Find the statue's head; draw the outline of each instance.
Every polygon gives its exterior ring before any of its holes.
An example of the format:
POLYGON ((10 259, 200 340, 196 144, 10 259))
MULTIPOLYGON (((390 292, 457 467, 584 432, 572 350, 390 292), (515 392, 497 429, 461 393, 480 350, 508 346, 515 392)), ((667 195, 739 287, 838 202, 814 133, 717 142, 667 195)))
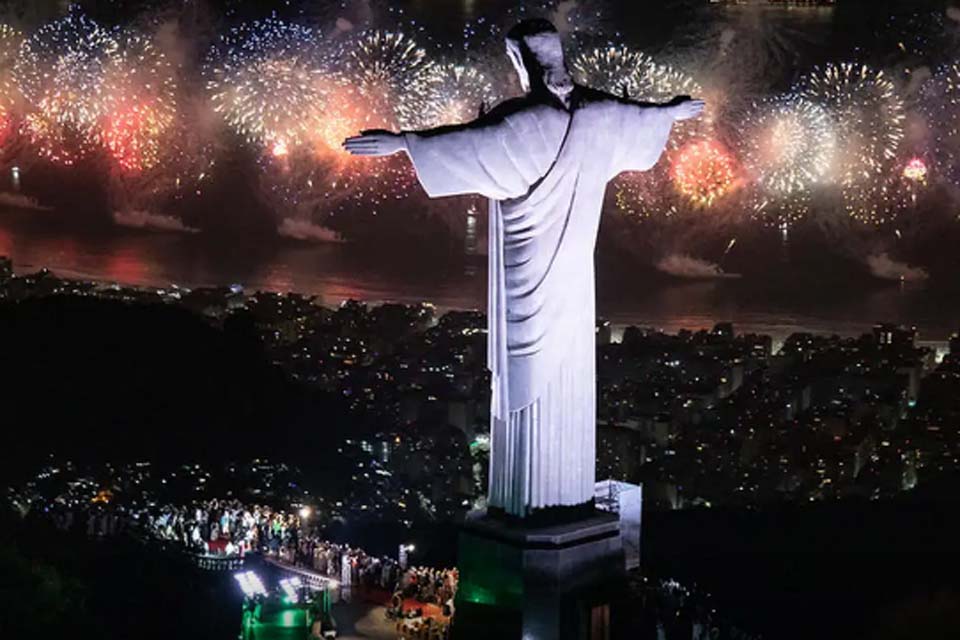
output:
POLYGON ((526 93, 546 90, 565 101, 573 89, 573 81, 565 65, 561 40, 556 28, 546 19, 528 19, 520 22, 507 33, 506 40, 507 52, 518 74, 521 86, 526 93))

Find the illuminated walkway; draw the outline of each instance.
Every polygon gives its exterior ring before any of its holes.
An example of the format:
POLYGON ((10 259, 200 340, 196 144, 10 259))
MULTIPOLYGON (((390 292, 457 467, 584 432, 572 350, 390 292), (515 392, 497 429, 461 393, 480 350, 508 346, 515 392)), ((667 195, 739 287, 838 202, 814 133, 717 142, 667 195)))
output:
MULTIPOLYGON (((294 575, 300 578, 304 584, 316 591, 327 590, 336 592, 339 596, 339 582, 335 579, 322 574, 306 567, 291 565, 271 556, 264 556, 264 561, 283 572, 287 574, 294 575)), ((340 598, 335 596, 334 601, 340 598)))

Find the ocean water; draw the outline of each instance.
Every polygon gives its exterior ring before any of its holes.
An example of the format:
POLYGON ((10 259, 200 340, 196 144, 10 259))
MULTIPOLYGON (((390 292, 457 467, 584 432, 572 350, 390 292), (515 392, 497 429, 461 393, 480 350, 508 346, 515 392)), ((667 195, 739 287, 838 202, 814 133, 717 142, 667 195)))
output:
MULTIPOLYGON (((188 287, 241 284, 248 290, 292 291, 319 296, 323 304, 334 305, 351 298, 371 302, 431 302, 441 309, 483 309, 485 305, 485 270, 482 256, 422 256, 416 247, 372 247, 352 244, 310 243, 277 240, 215 239, 203 234, 165 233, 110 227, 91 229, 72 225, 44 224, 45 212, 15 213, 0 212, 0 255, 10 256, 18 273, 48 268, 60 276, 163 288, 172 284, 188 287)), ((779 340, 796 331, 853 335, 868 331, 876 322, 892 322, 916 326, 923 340, 943 341, 960 327, 960 297, 932 285, 877 280, 868 286, 844 281, 837 283, 787 275, 771 281, 756 274, 733 279, 691 280, 622 273, 621 267, 598 260, 597 312, 618 327, 633 324, 656 327, 668 332, 709 328, 718 322, 733 322, 738 331, 768 333, 779 340)))

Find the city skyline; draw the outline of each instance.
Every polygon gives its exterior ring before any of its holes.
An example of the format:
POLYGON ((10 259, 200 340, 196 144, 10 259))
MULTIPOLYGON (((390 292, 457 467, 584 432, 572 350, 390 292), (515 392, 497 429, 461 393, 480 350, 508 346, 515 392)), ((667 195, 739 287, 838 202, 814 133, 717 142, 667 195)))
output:
POLYGON ((0 636, 209 640, 487 640, 764 640, 949 638, 960 625, 960 584, 955 569, 960 512, 960 0, 77 0, 11 0, 0 3, 0 405, 5 435, 0 457, 0 636))

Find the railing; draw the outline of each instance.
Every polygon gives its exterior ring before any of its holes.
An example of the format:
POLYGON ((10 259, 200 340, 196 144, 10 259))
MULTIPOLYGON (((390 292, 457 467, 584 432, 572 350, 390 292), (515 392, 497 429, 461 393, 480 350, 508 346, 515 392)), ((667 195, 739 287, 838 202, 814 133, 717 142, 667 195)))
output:
POLYGON ((281 571, 292 576, 296 576, 309 588, 314 591, 326 591, 335 596, 339 590, 339 582, 335 579, 326 576, 306 568, 288 564, 275 557, 265 556, 264 561, 281 571))
POLYGON ((212 571, 234 571, 244 567, 244 559, 239 556, 223 556, 187 553, 187 556, 195 566, 203 570, 212 571))
POLYGON ((225 555, 201 553, 184 548, 178 541, 155 538, 143 529, 132 528, 128 532, 131 536, 145 546, 150 546, 165 553, 185 559, 194 566, 202 570, 217 572, 218 571, 235 571, 244 567, 244 557, 237 555, 225 555))

